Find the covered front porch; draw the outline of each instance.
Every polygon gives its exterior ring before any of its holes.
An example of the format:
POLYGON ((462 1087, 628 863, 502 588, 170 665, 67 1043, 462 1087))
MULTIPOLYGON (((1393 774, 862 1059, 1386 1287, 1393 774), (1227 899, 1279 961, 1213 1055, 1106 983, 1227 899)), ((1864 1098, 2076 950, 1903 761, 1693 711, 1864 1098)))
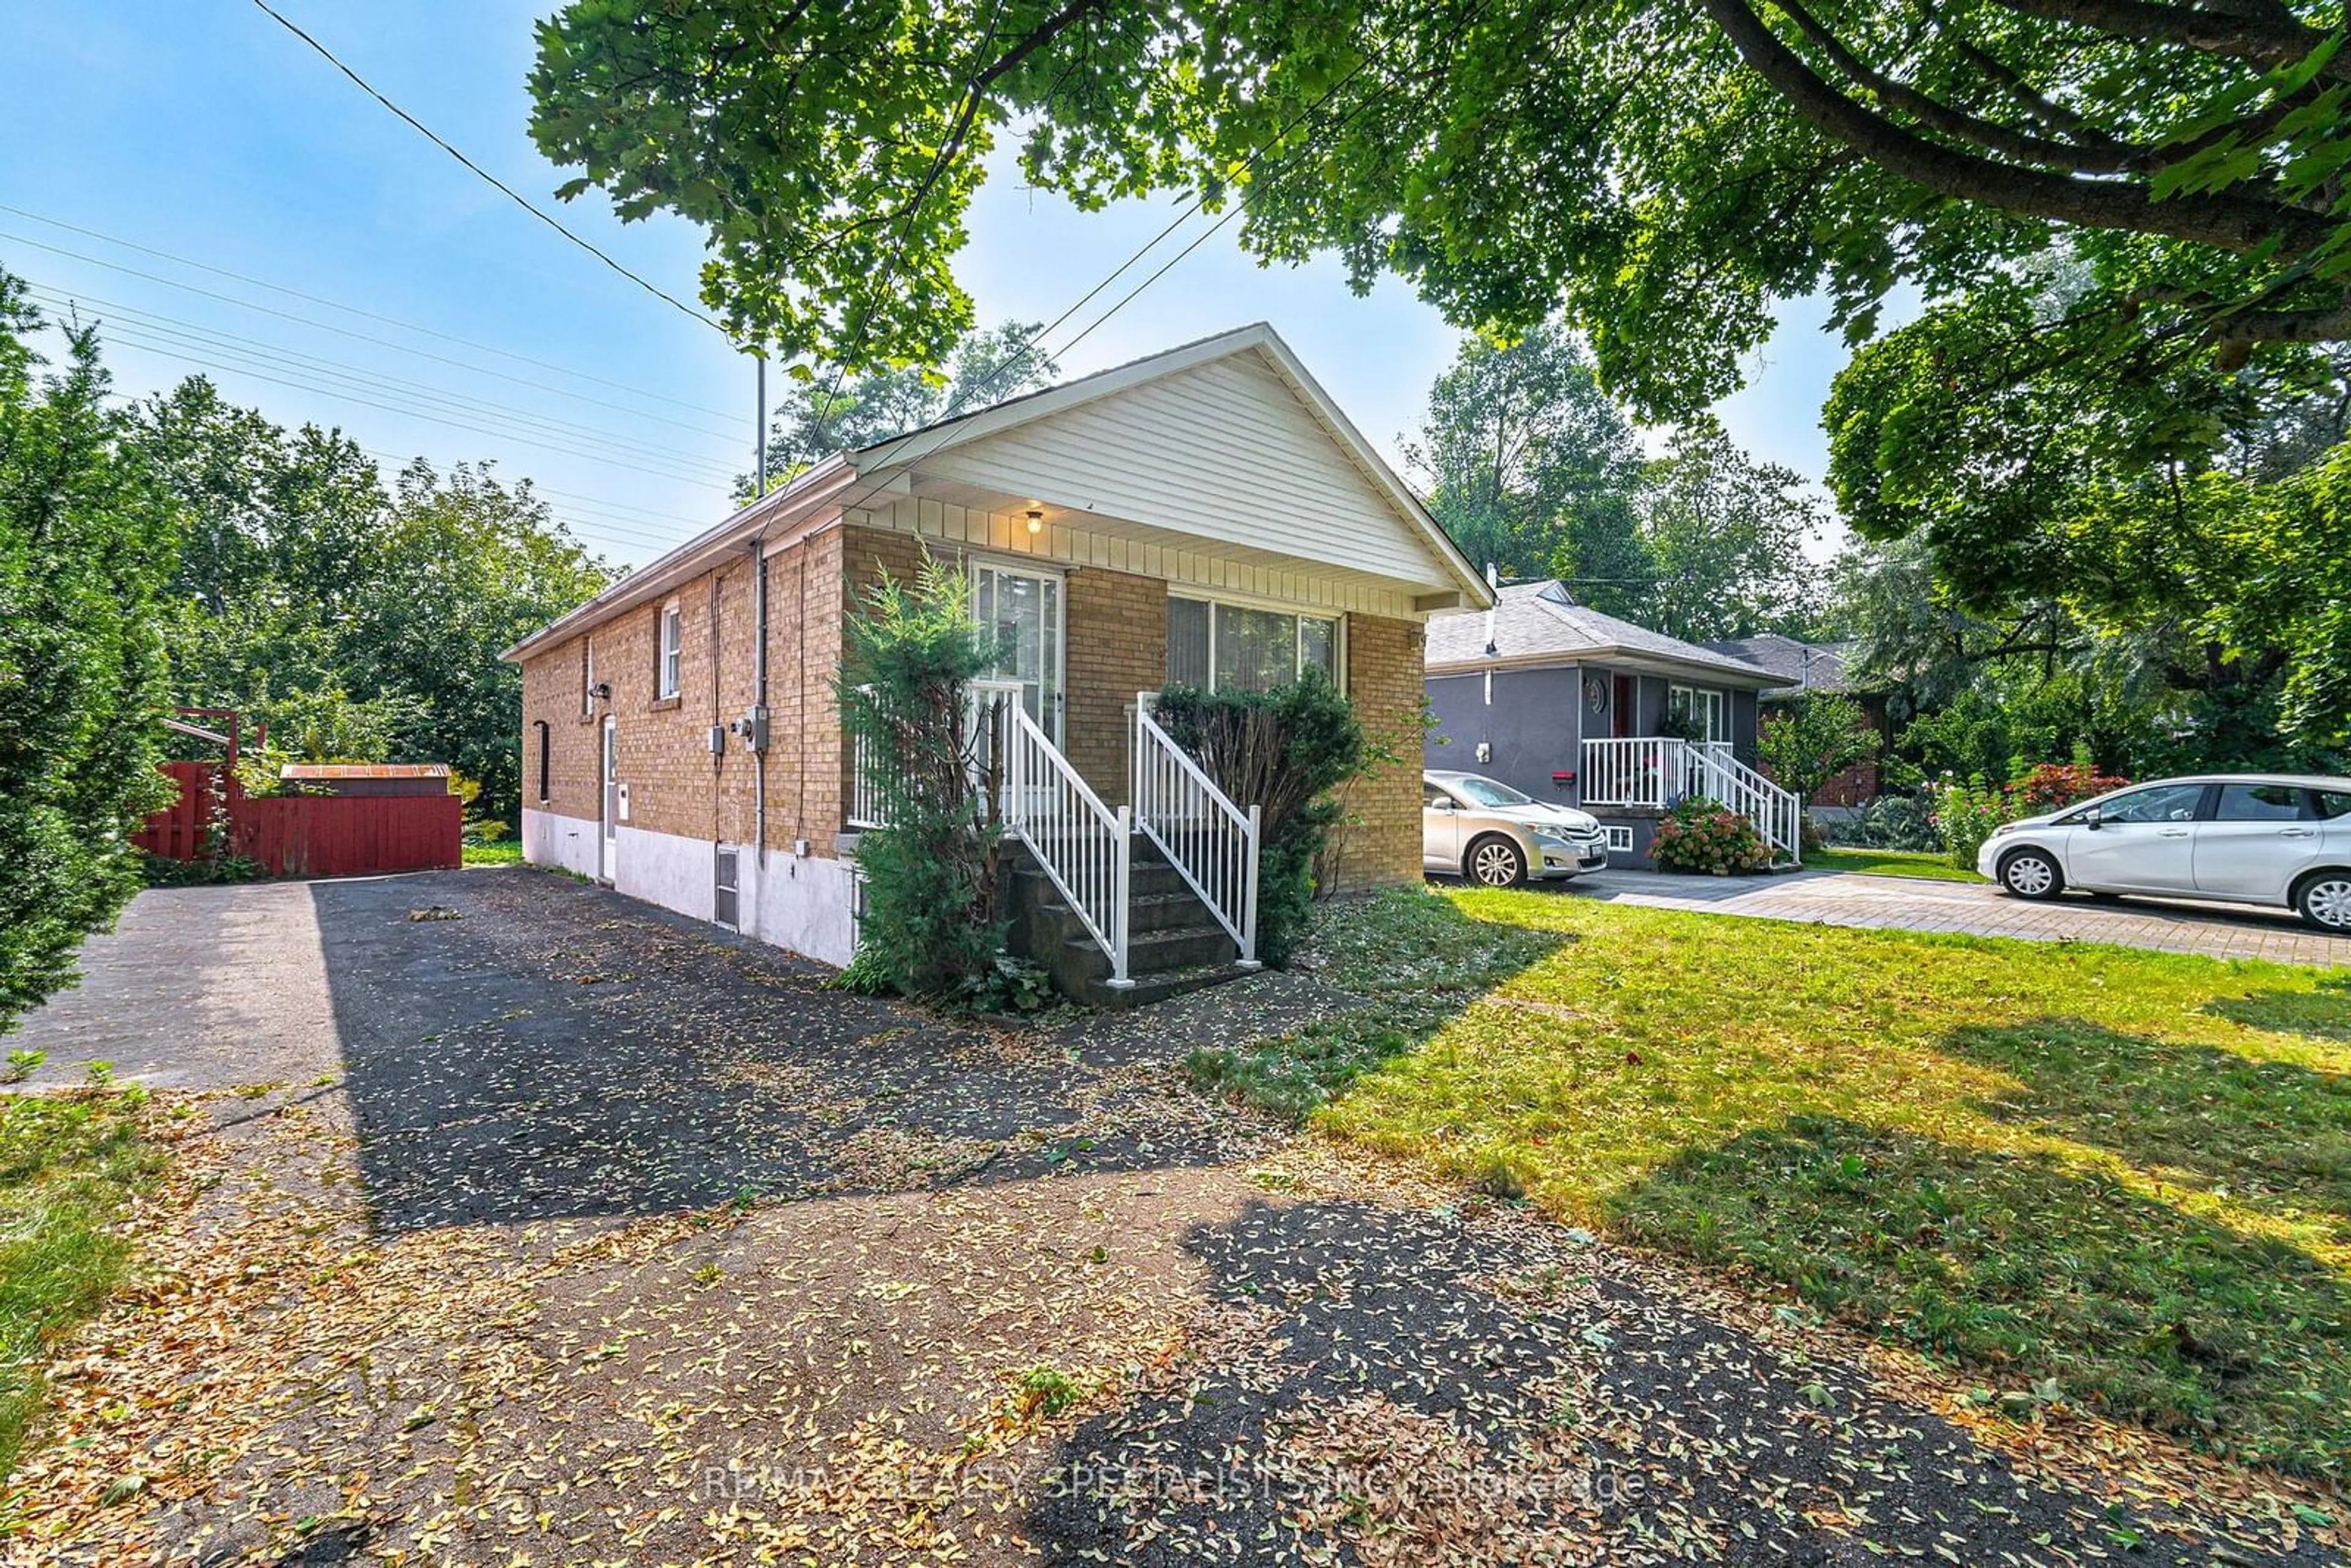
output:
POLYGON ((1802 808, 1800 799, 1738 758, 1729 740, 1692 740, 1663 736, 1584 738, 1575 780, 1579 803, 1607 824, 1625 831, 1617 841, 1646 862, 1653 822, 1688 799, 1703 797, 1749 818, 1772 852, 1775 865, 1801 863, 1802 808))

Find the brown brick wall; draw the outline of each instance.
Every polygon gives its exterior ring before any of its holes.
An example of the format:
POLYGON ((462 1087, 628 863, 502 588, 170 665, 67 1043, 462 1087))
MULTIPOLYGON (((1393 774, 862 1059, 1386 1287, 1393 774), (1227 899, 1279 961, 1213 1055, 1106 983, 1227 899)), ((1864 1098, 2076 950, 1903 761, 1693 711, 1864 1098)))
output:
POLYGON ((584 639, 575 637, 526 661, 523 667, 522 780, 524 807, 591 821, 599 816, 601 705, 594 718, 582 718, 580 698, 584 639), (542 800, 537 725, 543 720, 549 727, 548 798, 542 800))
POLYGON ((1113 806, 1129 802, 1129 756, 1133 727, 1131 710, 1137 692, 1157 690, 1165 681, 1168 585, 1162 580, 1091 568, 1073 572, 1068 580, 1064 752, 1103 800, 1113 806))
MULTIPOLYGON (((755 758, 731 732, 716 758, 708 751, 708 727, 732 722, 753 703, 757 688, 755 570, 747 551, 653 603, 636 607, 593 628, 596 679, 612 686, 611 699, 582 719, 579 701, 583 638, 575 638, 526 661, 523 738, 526 804, 590 821, 600 816, 600 723, 608 711, 616 720, 619 779, 631 788, 630 827, 692 838, 748 843, 756 830, 755 758), (673 601, 682 614, 680 690, 673 698, 658 697, 659 614, 673 601), (552 797, 538 801, 535 721, 550 722, 552 797)), ((839 656, 840 534, 835 529, 768 558, 770 747, 766 761, 770 848, 807 836, 819 854, 831 855, 841 810, 831 684, 839 656)))
POLYGON ((1417 622, 1353 614, 1347 619, 1347 685, 1370 747, 1391 752, 1395 759, 1380 763, 1348 787, 1345 801, 1348 821, 1337 833, 1328 861, 1332 883, 1342 891, 1421 880, 1420 771, 1423 740, 1420 718, 1424 683, 1424 630, 1417 622))
MULTIPOLYGON (((754 833, 753 758, 730 733, 720 758, 708 753, 707 727, 734 720, 754 699, 756 630, 753 565, 747 554, 680 587, 674 597, 684 617, 680 695, 657 699, 658 613, 668 599, 632 610, 593 629, 597 678, 612 685, 622 779, 631 786, 631 826, 684 837, 748 843, 754 833)), ((915 575, 923 547, 912 535, 847 525, 831 528, 768 559, 770 746, 766 761, 768 848, 786 851, 796 837, 828 857, 843 825, 852 779, 832 691, 842 652, 843 606, 866 593, 884 571, 904 582, 915 575)), ((1113 806, 1128 800, 1129 703, 1164 683, 1168 586, 1159 580, 1088 567, 1067 576, 1065 747, 1089 782, 1113 806)), ((1404 759, 1354 783, 1348 797, 1351 822, 1334 846, 1335 882, 1350 888, 1418 879, 1422 629, 1415 622, 1357 615, 1347 621, 1348 686, 1370 737, 1404 759)), ((524 773, 526 804, 590 821, 599 815, 600 719, 580 716, 581 638, 527 660, 524 671, 524 773), (538 801, 535 720, 550 724, 551 799, 538 801)))

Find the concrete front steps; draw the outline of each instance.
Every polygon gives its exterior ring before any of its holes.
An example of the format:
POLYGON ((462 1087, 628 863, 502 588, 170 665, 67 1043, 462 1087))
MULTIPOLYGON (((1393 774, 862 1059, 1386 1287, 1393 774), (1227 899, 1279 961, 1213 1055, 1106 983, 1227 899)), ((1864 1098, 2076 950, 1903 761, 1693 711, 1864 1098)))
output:
POLYGON ((1025 845, 1007 845, 1006 862, 1010 871, 1008 949, 1047 968, 1058 990, 1086 1006, 1116 1009, 1145 1005, 1255 972, 1239 965, 1238 945, 1148 839, 1137 834, 1131 841, 1130 988, 1111 987, 1111 962, 1025 845))

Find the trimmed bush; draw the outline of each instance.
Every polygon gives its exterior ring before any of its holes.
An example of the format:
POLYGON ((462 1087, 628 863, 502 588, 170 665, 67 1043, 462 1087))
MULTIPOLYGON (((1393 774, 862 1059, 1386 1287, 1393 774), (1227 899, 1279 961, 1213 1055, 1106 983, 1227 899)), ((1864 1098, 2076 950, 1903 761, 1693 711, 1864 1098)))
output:
POLYGON ((1651 844, 1651 857, 1659 869, 1673 872, 1720 874, 1737 874, 1765 871, 1771 864, 1771 851, 1750 819, 1705 797, 1693 796, 1682 801, 1659 822, 1651 844))
POLYGON ((1173 740, 1194 757, 1207 774, 1236 802, 1261 807, 1258 930, 1259 956, 1270 967, 1285 967, 1304 930, 1312 897, 1315 860, 1343 808, 1330 794, 1364 768, 1365 741, 1353 706, 1320 670, 1309 670, 1301 681, 1265 692, 1219 691, 1174 685, 1163 693, 1154 716, 1173 740))
POLYGON ((973 787, 968 686, 990 662, 991 649, 970 611, 967 579, 925 555, 912 588, 885 577, 847 619, 844 657, 836 688, 844 734, 859 748, 861 780, 880 802, 886 825, 862 833, 856 856, 865 892, 859 950, 841 980, 851 988, 946 1002, 986 990, 1003 941, 995 904, 998 827, 987 818, 986 792, 973 787))

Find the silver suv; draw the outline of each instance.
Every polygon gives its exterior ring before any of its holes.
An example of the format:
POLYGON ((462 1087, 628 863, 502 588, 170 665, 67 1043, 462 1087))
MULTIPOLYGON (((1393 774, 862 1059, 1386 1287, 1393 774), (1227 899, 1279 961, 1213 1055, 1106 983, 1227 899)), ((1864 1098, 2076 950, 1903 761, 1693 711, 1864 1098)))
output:
POLYGON ((1597 820, 1580 810, 1538 801, 1510 786, 1482 775, 1451 770, 1424 773, 1424 869, 1445 874, 1458 874, 1487 886, 1508 887, 1533 879, 1565 878, 1606 867, 1605 834, 1597 820))
POLYGON ((2295 775, 2232 775, 2168 779, 2126 788, 2052 813, 2001 826, 1980 849, 1977 868, 2017 897, 2049 900, 2071 887, 2098 895, 2147 894, 2291 907, 2319 929, 2351 936, 2351 779, 2295 775))

